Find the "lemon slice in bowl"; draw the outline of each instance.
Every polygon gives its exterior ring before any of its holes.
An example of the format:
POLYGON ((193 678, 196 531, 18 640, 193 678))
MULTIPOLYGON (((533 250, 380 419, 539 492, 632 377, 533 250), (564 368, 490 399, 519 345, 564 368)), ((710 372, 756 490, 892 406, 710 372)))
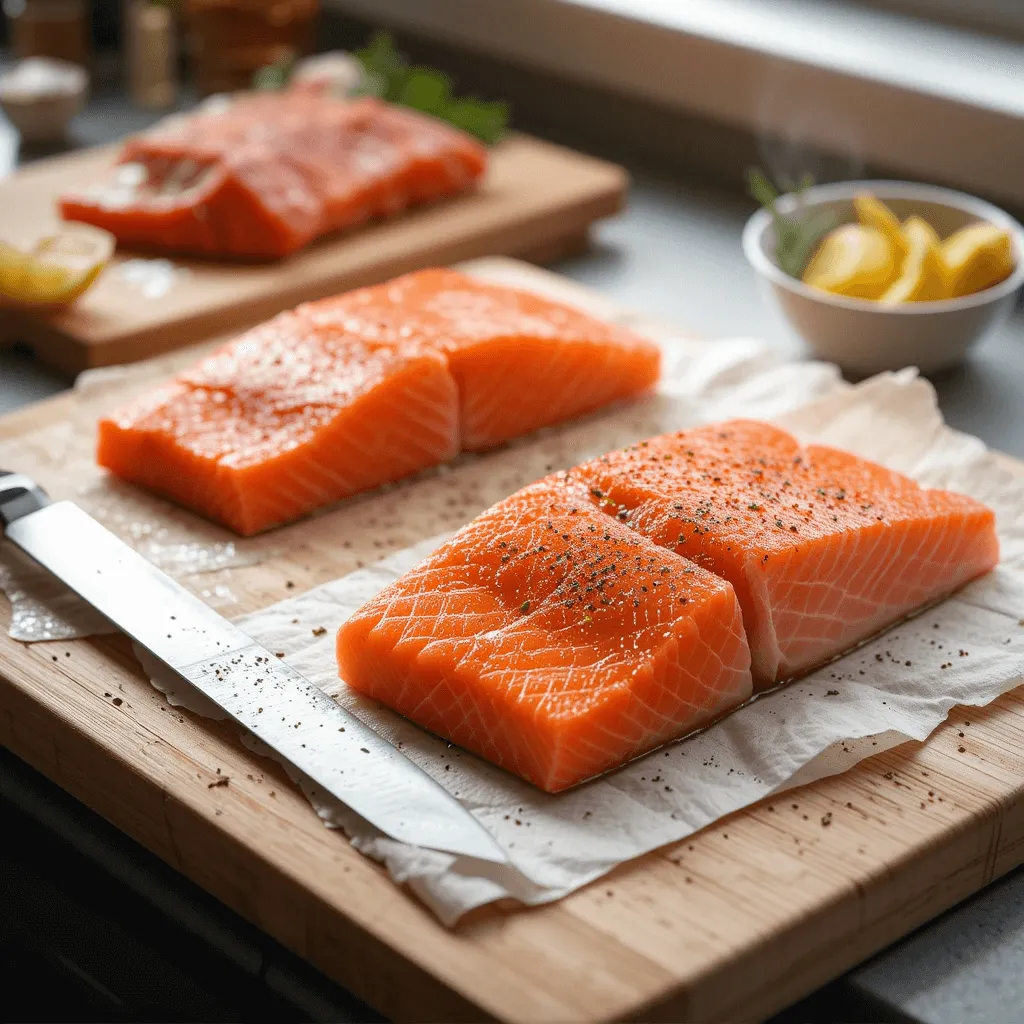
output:
POLYGON ((804 272, 802 280, 807 285, 836 294, 856 298, 877 299, 897 277, 900 263, 888 238, 879 228, 858 224, 845 224, 835 229, 825 236, 804 272))
POLYGON ((0 301, 10 304, 33 307, 58 307, 70 304, 83 294, 96 280, 113 254, 116 239, 108 232, 85 225, 61 227, 56 234, 42 239, 28 252, 0 241, 0 301))
POLYGON ((859 222, 863 225, 878 229, 887 239, 898 261, 902 261, 910 249, 898 218, 885 203, 868 194, 859 194, 852 201, 859 222))
POLYGON ((880 297, 880 302, 891 305, 907 302, 939 300, 948 297, 945 270, 940 249, 941 243, 933 227, 918 216, 911 216, 902 226, 907 252, 899 276, 880 297))
POLYGON ((949 297, 960 297, 975 293, 997 284, 1012 273, 1014 265, 1011 237, 1006 230, 986 221, 981 221, 966 226, 950 235, 940 246, 949 297))

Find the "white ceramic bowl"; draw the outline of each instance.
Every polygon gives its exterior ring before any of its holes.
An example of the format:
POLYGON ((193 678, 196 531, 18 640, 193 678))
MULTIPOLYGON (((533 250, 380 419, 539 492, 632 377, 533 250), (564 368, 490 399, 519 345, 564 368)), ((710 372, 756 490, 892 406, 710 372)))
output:
POLYGON ((85 70, 71 63, 43 58, 30 58, 15 65, 13 70, 0 77, 0 106, 26 143, 50 143, 62 140, 72 117, 86 104, 88 88, 88 76, 85 70))
MULTIPOLYGON (((834 295, 808 286, 784 272, 775 261, 775 233, 771 215, 762 209, 749 218, 742 237, 745 255, 790 322, 819 358, 835 363, 852 376, 864 376, 914 365, 927 374, 961 363, 971 345, 1009 313, 1024 279, 1024 228, 1004 211, 979 199, 950 189, 897 181, 856 181, 812 187, 803 192, 803 207, 833 210, 839 224, 856 221, 852 198, 865 191, 885 202, 901 220, 914 213, 926 219, 943 238, 969 223, 984 219, 1005 228, 1013 238, 1015 270, 1005 281, 978 293, 954 299, 886 306, 873 301, 834 295)), ((798 207, 796 196, 782 196, 777 205, 781 213, 790 214, 798 207)))

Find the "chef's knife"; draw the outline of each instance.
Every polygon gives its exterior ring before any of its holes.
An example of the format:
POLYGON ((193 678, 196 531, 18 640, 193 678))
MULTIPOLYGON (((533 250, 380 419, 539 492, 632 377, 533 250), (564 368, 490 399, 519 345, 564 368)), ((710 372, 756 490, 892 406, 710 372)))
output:
POLYGON ((51 502, 43 490, 23 475, 0 470, 0 522, 10 540, 108 618, 112 622, 312 780, 389 837, 429 848, 504 864, 506 855, 480 823, 426 773, 302 676, 147 561, 74 504, 66 501, 51 502))

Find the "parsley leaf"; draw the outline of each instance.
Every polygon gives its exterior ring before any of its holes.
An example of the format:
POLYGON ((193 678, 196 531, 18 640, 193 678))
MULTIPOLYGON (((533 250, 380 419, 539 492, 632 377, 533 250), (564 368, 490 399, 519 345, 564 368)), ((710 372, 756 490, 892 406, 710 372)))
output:
POLYGON ((506 131, 509 115, 507 104, 500 102, 485 102, 472 97, 458 99, 453 96, 450 80, 441 72, 430 68, 409 66, 395 48, 389 32, 377 32, 367 47, 354 53, 364 70, 364 82, 360 92, 413 108, 441 119, 489 144, 499 141, 506 131))
MULTIPOLYGON (((376 32, 366 47, 353 53, 363 70, 363 80, 356 94, 373 96, 434 116, 490 145, 498 142, 506 132, 509 118, 508 105, 502 102, 486 102, 473 97, 454 98, 449 78, 441 72, 430 68, 409 66, 395 48, 389 32, 376 32)), ((295 57, 288 56, 279 61, 260 69, 253 78, 253 88, 261 90, 278 90, 286 87, 294 71, 295 57)))
POLYGON ((282 89, 286 86, 292 75, 296 61, 294 55, 288 54, 274 63, 260 68, 254 75, 252 85, 255 90, 277 90, 282 89))
POLYGON ((405 63, 394 48, 390 34, 385 32, 376 32, 365 49, 356 51, 354 55, 362 66, 364 74, 364 84, 360 92, 389 100, 395 99, 394 92, 400 89, 406 68, 405 63))

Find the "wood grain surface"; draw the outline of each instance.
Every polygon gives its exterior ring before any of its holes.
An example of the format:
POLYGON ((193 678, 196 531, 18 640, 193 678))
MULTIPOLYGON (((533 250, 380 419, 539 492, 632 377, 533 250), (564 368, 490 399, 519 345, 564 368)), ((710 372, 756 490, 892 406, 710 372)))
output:
MULTIPOLYGON (((982 709, 956 709, 925 744, 908 743, 836 776, 758 803, 684 841, 642 858, 555 904, 533 909, 483 908, 450 932, 339 835, 328 831, 277 767, 244 749, 234 730, 169 707, 145 680, 122 637, 26 645, 0 638, 0 741, 189 877, 389 1016, 399 1020, 609 1021, 614 1020, 757 1020, 789 1004, 1024 861, 1024 688, 982 709)), ((228 571, 235 612, 259 608, 380 557, 410 541, 388 518, 388 500, 410 500, 401 487, 382 498, 347 505, 259 540, 263 562, 228 571)), ((74 496, 98 484, 89 453, 89 425, 100 407, 194 357, 190 351, 137 367, 80 397, 62 397, 0 420, 0 463, 34 474, 58 496, 74 496)), ((508 261, 488 261, 474 271, 499 280, 529 281, 578 303, 590 301, 580 288, 508 261)), ((125 490, 124 507, 175 529, 200 522, 125 490)), ((472 497, 454 502, 453 519, 465 519, 475 511, 472 497)), ((610 314, 607 301, 593 296, 594 311, 610 314)))
MULTIPOLYGON (((50 315, 6 310, 0 320, 0 341, 25 341, 48 363, 68 372, 141 360, 259 321, 284 308, 426 266, 491 255, 514 256, 540 263, 552 262, 582 247, 593 221, 617 212, 624 204, 627 176, 620 167, 523 135, 513 135, 493 149, 487 174, 475 191, 346 234, 325 238, 282 262, 254 263, 169 258, 184 272, 165 295, 148 298, 118 270, 126 259, 160 255, 120 252, 96 285, 71 308, 50 315)), ((66 190, 100 178, 113 161, 119 147, 104 147, 41 161, 0 182, 0 238, 26 246, 58 225, 55 198, 66 190)))

